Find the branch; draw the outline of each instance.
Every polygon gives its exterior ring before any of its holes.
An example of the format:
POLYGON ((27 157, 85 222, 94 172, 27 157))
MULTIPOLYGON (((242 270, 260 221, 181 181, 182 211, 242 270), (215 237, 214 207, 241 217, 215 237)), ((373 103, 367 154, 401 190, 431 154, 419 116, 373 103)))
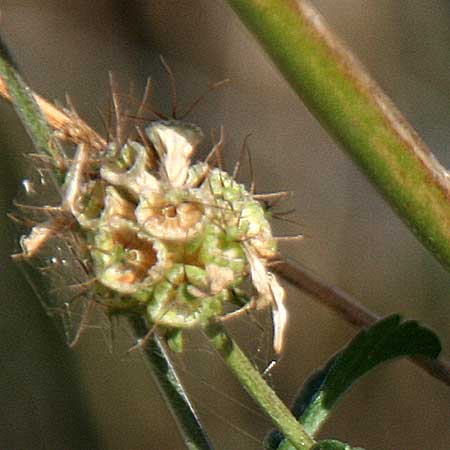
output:
MULTIPOLYGON (((367 328, 381 318, 378 315, 361 305, 357 300, 347 293, 342 290, 327 283, 303 268, 298 267, 286 262, 280 262, 272 268, 276 273, 297 288, 307 293, 312 296, 321 303, 332 310, 349 323, 360 328, 367 328)), ((450 386, 450 362, 444 358, 440 358, 435 360, 429 358, 417 357, 412 357, 412 361, 435 378, 450 386)))
POLYGON ((15 68, 11 57, 5 44, 0 40, 0 77, 3 78, 8 86, 8 94, 15 110, 32 141, 37 151, 50 156, 57 171, 60 172, 63 167, 63 155, 60 148, 56 145, 51 145, 52 132, 35 99, 20 75, 15 68))
POLYGON ((414 233, 441 263, 450 271, 450 179, 445 171, 406 120, 353 56, 330 30, 318 12, 306 0, 227 0, 245 24, 256 36, 270 57, 304 103, 368 176, 414 233))

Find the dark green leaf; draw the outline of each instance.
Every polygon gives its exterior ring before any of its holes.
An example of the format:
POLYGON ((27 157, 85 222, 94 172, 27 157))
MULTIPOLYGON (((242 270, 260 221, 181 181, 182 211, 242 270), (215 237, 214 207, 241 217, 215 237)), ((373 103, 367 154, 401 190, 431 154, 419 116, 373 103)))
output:
POLYGON ((329 372, 321 389, 326 392, 324 406, 331 407, 337 400, 351 385, 354 381, 368 372, 380 363, 403 356, 421 355, 436 358, 442 349, 438 337, 430 330, 421 326, 416 321, 406 321, 402 323, 399 315, 392 315, 378 322, 369 329, 361 331, 340 354, 336 359, 329 372))
MULTIPOLYGON (((330 411, 344 392, 359 378, 378 365, 386 361, 403 356, 423 355, 433 358, 437 357, 441 349, 440 343, 436 335, 430 330, 419 325, 414 321, 406 321, 402 323, 399 315, 392 315, 378 322, 367 330, 361 331, 340 354, 334 358, 334 363, 330 367, 323 383, 314 395, 309 394, 310 402, 304 409, 301 419, 309 433, 314 434, 327 417, 330 411)), ((299 395, 304 398, 304 393, 299 395)))
MULTIPOLYGON (((435 358, 440 354, 441 347, 438 337, 430 330, 421 326, 416 321, 406 321, 402 323, 399 315, 393 315, 379 321, 370 328, 362 331, 352 340, 348 346, 332 358, 323 369, 315 372, 306 383, 296 400, 293 408, 297 417, 299 417, 306 431, 312 436, 316 433, 340 398, 351 386, 357 380, 379 364, 399 357, 420 355, 435 358)), ((284 439, 278 447, 279 450, 287 450, 292 448, 284 439)), ((276 436, 271 436, 270 441, 276 440, 276 436)))

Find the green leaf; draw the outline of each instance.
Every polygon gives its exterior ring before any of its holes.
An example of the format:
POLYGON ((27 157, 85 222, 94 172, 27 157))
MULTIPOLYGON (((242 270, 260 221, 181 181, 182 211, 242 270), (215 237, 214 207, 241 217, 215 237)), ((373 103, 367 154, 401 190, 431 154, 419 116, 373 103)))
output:
MULTIPOLYGON (((328 417, 332 409, 340 398, 351 386, 354 382, 378 365, 382 363, 399 357, 420 355, 435 358, 440 354, 441 347, 438 337, 430 330, 421 326, 416 321, 406 321, 402 323, 399 315, 391 315, 379 321, 370 328, 362 331, 350 342, 348 346, 332 358, 323 369, 318 370, 310 377, 294 402, 293 411, 299 419, 308 433, 313 436, 328 417)), ((273 446, 277 439, 276 434, 270 437, 270 447, 282 450, 287 450, 292 448, 286 440, 282 441, 278 447, 273 446)))
POLYGON ((367 330, 361 331, 340 354, 332 365, 320 390, 323 395, 322 405, 329 410, 344 392, 359 378, 381 363, 398 357, 420 355, 436 358, 442 349, 438 337, 430 330, 421 326, 416 321, 406 321, 402 323, 399 315, 392 315, 378 322, 367 330))
MULTIPOLYGON (((324 381, 330 368, 334 363, 339 354, 329 360, 325 366, 314 371, 306 381, 302 388, 301 392, 297 395, 291 408, 292 414, 296 417, 301 417, 307 406, 311 403, 324 381)), ((274 430, 266 436, 264 443, 264 448, 267 450, 277 450, 284 439, 283 435, 279 430, 274 430)), ((282 448, 290 449, 287 442, 284 443, 282 448)))
MULTIPOLYGON (((317 432, 320 426, 328 416, 329 412, 335 405, 343 393, 347 391, 354 382, 378 365, 386 361, 403 356, 421 355, 436 358, 442 349, 438 338, 432 331, 421 326, 416 321, 406 321, 402 323, 399 315, 392 315, 378 322, 367 330, 361 331, 340 354, 335 357, 321 386, 312 396, 301 417, 302 422, 309 433, 313 434, 317 432)), ((300 397, 304 397, 301 393, 300 397)))
POLYGON ((336 440, 326 440, 319 442, 313 446, 310 450, 365 450, 361 448, 356 448, 352 447, 347 444, 340 442, 336 440))

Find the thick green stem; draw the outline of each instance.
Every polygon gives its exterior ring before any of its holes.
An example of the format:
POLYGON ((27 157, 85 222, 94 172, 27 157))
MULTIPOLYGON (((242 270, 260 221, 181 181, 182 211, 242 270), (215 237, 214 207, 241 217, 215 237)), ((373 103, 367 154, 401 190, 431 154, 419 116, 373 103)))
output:
MULTIPOLYGON (((181 382, 171 362, 167 351, 158 335, 154 334, 147 341, 145 345, 138 344, 137 346, 144 359, 149 366, 166 403, 170 409, 188 449, 191 450, 214 450, 205 431, 200 422, 181 382)), ((137 317, 131 317, 130 323, 139 340, 146 337, 148 330, 141 318, 137 317)))
POLYGON ((450 270, 450 178, 404 118, 351 54, 330 31, 320 15, 306 0, 227 0, 248 28, 256 35, 268 54, 295 91, 321 122, 364 171, 423 243, 446 268, 450 270))
POLYGON ((242 385, 263 410, 272 420, 276 426, 292 444, 297 450, 306 450, 311 448, 315 443, 291 413, 284 403, 280 400, 271 388, 267 384, 259 372, 250 362, 238 346, 228 335, 224 328, 221 324, 215 323, 207 327, 205 331, 209 337, 212 344, 222 357, 226 363, 236 376, 242 385))

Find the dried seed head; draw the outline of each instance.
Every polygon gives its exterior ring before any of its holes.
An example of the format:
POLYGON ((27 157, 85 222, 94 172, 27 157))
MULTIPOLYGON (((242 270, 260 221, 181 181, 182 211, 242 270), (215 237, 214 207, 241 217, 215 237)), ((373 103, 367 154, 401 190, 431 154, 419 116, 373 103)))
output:
POLYGON ((205 324, 209 320, 221 314, 223 302, 225 301, 229 291, 223 290, 215 296, 207 292, 208 287, 205 284, 206 274, 201 268, 184 264, 176 264, 166 273, 166 278, 155 285, 153 293, 153 300, 149 303, 147 311, 153 322, 159 325, 178 328, 188 328, 199 325, 205 324))
MULTIPOLYGON (((61 208, 73 215, 78 225, 78 237, 87 243, 93 274, 98 286, 95 291, 99 301, 114 311, 136 310, 136 302, 144 308, 147 322, 173 330, 205 325, 224 316, 224 304, 231 301, 240 305, 248 303, 242 311, 254 305, 258 308, 272 306, 274 310, 276 349, 280 351, 286 316, 283 304, 284 292, 274 277, 267 270, 267 261, 276 255, 276 245, 263 206, 245 188, 224 171, 201 162, 191 166, 191 158, 203 135, 197 126, 176 121, 157 121, 147 126, 145 133, 151 143, 146 146, 130 140, 121 146, 116 143, 110 144, 95 164, 90 164, 85 144, 80 144, 68 171, 61 208), (247 294, 239 288, 248 277, 253 290, 247 294)), ((48 239, 51 227, 45 223, 33 228, 31 234, 23 240, 24 251, 28 253, 48 239)))

